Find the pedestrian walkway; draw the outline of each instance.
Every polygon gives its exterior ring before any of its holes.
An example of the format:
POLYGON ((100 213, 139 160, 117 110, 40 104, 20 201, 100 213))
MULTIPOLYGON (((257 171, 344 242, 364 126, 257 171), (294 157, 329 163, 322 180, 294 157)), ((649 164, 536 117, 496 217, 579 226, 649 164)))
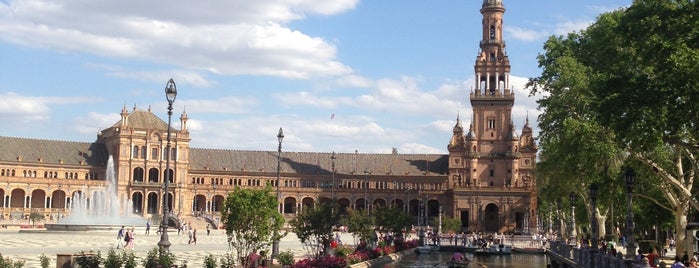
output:
MULTIPOLYGON (((51 259, 51 267, 55 267, 56 254, 63 253, 78 253, 82 251, 100 251, 103 258, 107 256, 108 250, 116 245, 117 229, 111 232, 103 231, 71 232, 46 231, 42 230, 22 230, 18 228, 0 229, 0 253, 5 257, 9 257, 15 260, 22 260, 26 261, 25 267, 40 267, 39 257, 44 254, 51 259)), ((179 235, 171 230, 169 234, 169 240, 172 244, 170 250, 178 258, 176 264, 180 264, 183 260, 187 261, 189 267, 202 267, 205 256, 212 254, 218 259, 228 252, 227 238, 224 230, 212 230, 211 235, 206 237, 205 232, 198 233, 197 245, 188 245, 188 236, 184 233, 179 235)), ((145 228, 136 228, 134 253, 139 258, 144 258, 149 250, 157 246, 161 236, 152 231, 150 235, 145 235, 145 228)), ((290 250, 297 258, 302 258, 306 254, 301 243, 294 233, 290 233, 280 241, 280 252, 290 250)), ((344 243, 352 243, 351 235, 345 233, 341 236, 344 243)))

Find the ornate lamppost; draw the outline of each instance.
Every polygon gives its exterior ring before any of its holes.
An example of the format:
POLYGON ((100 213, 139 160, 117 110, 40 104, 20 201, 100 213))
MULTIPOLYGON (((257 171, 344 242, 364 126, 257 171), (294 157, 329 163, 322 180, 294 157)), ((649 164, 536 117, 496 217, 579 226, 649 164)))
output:
POLYGON ((171 244, 167 233, 169 218, 169 184, 171 176, 169 162, 171 154, 171 121, 173 106, 177 93, 175 82, 171 78, 167 83, 165 88, 166 98, 168 102, 168 117, 167 140, 164 157, 166 161, 165 171, 163 203, 162 204, 162 220, 160 228, 161 232, 161 236, 158 245, 161 252, 169 251, 169 248, 171 244))
POLYGON ((573 246, 577 246, 577 240, 576 236, 577 236, 576 230, 575 213, 575 207, 576 197, 575 193, 571 192, 570 197, 571 210, 570 231, 570 239, 569 244, 573 246))
POLYGON ((632 209, 633 190, 635 179, 635 173, 632 168, 628 168, 624 174, 628 200, 627 205, 627 211, 626 234, 626 239, 627 243, 626 252, 626 257, 630 259, 634 259, 636 248, 634 238, 634 215, 632 209))
MULTIPOLYGON (((276 196, 278 204, 278 212, 283 212, 283 205, 279 204, 281 196, 280 189, 280 163, 282 148, 282 143, 284 136, 282 127, 280 127, 277 135, 278 143, 277 167, 276 190, 276 196)), ((276 256, 278 255, 279 251, 279 241, 275 239, 272 246, 272 253, 271 257, 273 261, 276 256)))
POLYGON ((598 233, 598 224, 596 216, 597 202, 598 186, 594 183, 589 186, 590 197, 591 203, 591 215, 590 219, 591 225, 591 243, 590 247, 591 265, 590 267, 594 268, 596 266, 595 263, 596 254, 597 254, 599 234, 598 233))

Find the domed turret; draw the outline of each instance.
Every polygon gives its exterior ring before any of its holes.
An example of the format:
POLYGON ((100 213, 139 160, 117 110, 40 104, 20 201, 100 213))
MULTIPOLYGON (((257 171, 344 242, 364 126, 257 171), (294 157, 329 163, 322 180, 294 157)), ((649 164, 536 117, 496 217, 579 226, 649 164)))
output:
POLYGON ((503 7, 503 1, 501 0, 484 0, 482 6, 483 8, 490 7, 503 7))

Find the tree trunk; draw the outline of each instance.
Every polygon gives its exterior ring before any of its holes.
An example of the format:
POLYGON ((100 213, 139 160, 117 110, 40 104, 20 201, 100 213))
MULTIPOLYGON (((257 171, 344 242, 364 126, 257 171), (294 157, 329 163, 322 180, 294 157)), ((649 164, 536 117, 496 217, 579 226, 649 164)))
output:
POLYGON ((689 206, 685 203, 677 207, 675 212, 675 216, 676 242, 676 256, 683 256, 686 252, 690 258, 693 256, 693 250, 687 250, 689 249, 693 249, 691 237, 687 237, 686 235, 687 215, 688 211, 687 206, 689 206))

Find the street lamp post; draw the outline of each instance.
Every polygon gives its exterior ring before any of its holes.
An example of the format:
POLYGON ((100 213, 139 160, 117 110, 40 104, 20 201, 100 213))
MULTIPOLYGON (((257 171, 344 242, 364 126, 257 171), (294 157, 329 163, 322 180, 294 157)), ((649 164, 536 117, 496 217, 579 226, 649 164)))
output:
POLYGON ((558 231, 557 240, 562 241, 563 239, 563 218, 561 214, 562 214, 562 201, 560 198, 556 200, 557 208, 557 217, 558 217, 557 221, 558 227, 558 231))
POLYGON ((595 260, 598 247, 598 241, 599 237, 598 230, 598 225, 596 216, 597 202, 598 186, 594 183, 589 186, 591 205, 591 215, 590 219, 591 225, 591 242, 590 249, 591 263, 590 267, 596 267, 595 260))
POLYGON ((365 212, 368 216, 369 213, 367 192, 368 184, 368 176, 369 172, 368 170, 364 170, 365 178, 363 187, 364 193, 364 206, 365 212))
POLYGON ((175 82, 171 78, 167 83, 165 88, 166 98, 168 102, 168 117, 167 140, 165 152, 166 167, 165 165, 164 193, 162 207, 162 212, 163 214, 160 228, 161 232, 160 242, 157 242, 161 252, 169 251, 169 248, 171 244, 167 233, 169 218, 169 212, 168 203, 170 172, 169 162, 171 154, 171 121, 173 106, 177 93, 175 82))
POLYGON ((193 201, 193 216, 198 217, 197 196, 197 187, 195 184, 193 187, 193 192, 194 196, 193 201))
POLYGON ((570 231, 570 243, 568 244, 575 246, 577 245, 577 240, 576 236, 577 236, 576 230, 575 213, 575 207, 576 197, 575 193, 571 193, 570 196, 571 210, 570 231))
POLYGON ((183 203, 182 196, 182 191, 183 183, 179 181, 177 185, 179 190, 178 205, 178 217, 180 217, 181 213, 182 201, 183 203))
MULTIPOLYGON (((280 204, 281 193, 280 192, 280 163, 282 148, 282 143, 284 136, 281 126, 277 134, 278 144, 277 166, 276 189, 276 197, 278 205, 278 212, 283 212, 283 205, 280 204)), ((272 246, 272 253, 271 257, 273 261, 276 256, 278 255, 279 251, 279 240, 275 239, 272 246)))
POLYGON ((213 190, 213 194, 211 208, 211 212, 212 218, 215 217, 216 211, 216 205, 215 201, 216 197, 216 184, 213 184, 212 186, 213 190))
POLYGON ((626 257, 630 259, 634 259, 636 248, 634 238, 634 215, 632 209, 633 190, 635 178, 635 173, 632 168, 628 168, 624 174, 628 200, 627 205, 627 212, 626 235, 626 239, 627 243, 626 250, 626 257))
POLYGON ((334 190, 335 186, 335 166, 336 154, 333 150, 331 157, 332 163, 331 169, 332 167, 332 178, 331 193, 331 197, 333 203, 335 200, 334 190))

